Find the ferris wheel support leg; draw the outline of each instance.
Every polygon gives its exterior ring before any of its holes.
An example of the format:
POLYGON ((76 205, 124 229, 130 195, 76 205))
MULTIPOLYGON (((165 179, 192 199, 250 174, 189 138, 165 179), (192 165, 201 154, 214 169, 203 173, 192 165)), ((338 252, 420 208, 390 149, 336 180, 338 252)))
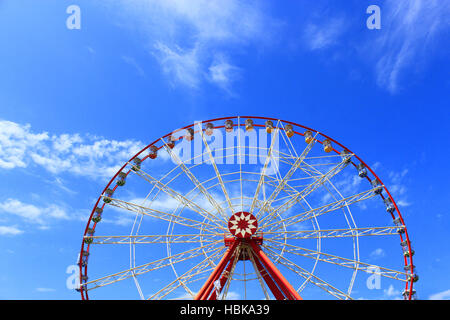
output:
POLYGON ((257 259, 262 263, 264 267, 268 272, 271 277, 277 285, 281 290, 286 298, 286 299, 291 300, 303 300, 297 292, 284 277, 262 250, 260 246, 254 241, 250 241, 250 244, 257 259))
POLYGON ((234 241, 216 267, 203 286, 199 291, 194 299, 195 300, 206 300, 210 294, 214 286, 214 283, 221 275, 228 263, 230 263, 232 257, 238 245, 239 241, 234 241))
POLYGON ((256 266, 258 269, 258 271, 264 280, 274 296, 276 300, 286 300, 286 299, 285 295, 281 291, 273 280, 268 273, 268 272, 261 263, 259 259, 257 258, 253 261, 255 261, 256 266))
POLYGON ((217 292, 216 290, 212 291, 212 293, 209 298, 209 300, 217 300, 218 294, 220 294, 222 290, 227 282, 228 281, 230 281, 231 270, 233 266, 233 262, 235 255, 233 255, 230 259, 230 260, 227 267, 225 271, 220 279, 220 288, 217 292))

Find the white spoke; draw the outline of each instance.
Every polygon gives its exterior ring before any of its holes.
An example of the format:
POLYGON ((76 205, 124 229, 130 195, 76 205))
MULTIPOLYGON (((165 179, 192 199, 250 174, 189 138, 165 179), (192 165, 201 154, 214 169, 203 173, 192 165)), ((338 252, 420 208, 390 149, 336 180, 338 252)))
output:
MULTIPOLYGON (((240 256, 242 249, 240 245, 235 251, 235 255, 232 263, 233 263, 232 267, 229 273, 223 275, 228 278, 227 283, 226 281, 226 286, 223 291, 222 296, 222 300, 225 300, 227 296, 232 279, 232 275, 234 274, 234 271, 240 256)), ((217 299, 219 298, 217 295, 217 299)))
POLYGON ((198 124, 199 128, 199 132, 201 136, 207 151, 208 152, 211 163, 213 165, 215 172, 216 175, 222 189, 222 191, 225 197, 231 212, 233 211, 233 207, 228 194, 220 173, 216 164, 214 157, 205 137, 203 130, 200 124, 198 124))
POLYGON ((344 258, 339 256, 300 247, 289 244, 282 243, 271 239, 264 239, 270 242, 274 248, 281 249, 292 254, 305 257, 319 260, 323 262, 329 263, 356 270, 361 270, 366 272, 370 272, 389 278, 402 281, 407 282, 408 275, 407 273, 390 269, 376 265, 365 263, 360 261, 356 261, 352 259, 344 258), (377 271, 373 272, 376 266, 377 271))
POLYGON ((265 296, 266 300, 270 300, 270 297, 264 284, 264 281, 262 276, 256 264, 255 259, 253 255, 252 250, 247 249, 247 252, 254 268, 256 274, 261 287, 265 296))
POLYGON ((180 167, 185 173, 188 178, 192 181, 197 188, 217 211, 218 213, 222 215, 223 219, 227 222, 227 217, 223 209, 218 204, 215 199, 207 190, 198 180, 192 172, 186 166, 180 158, 174 153, 170 147, 168 147, 164 140, 160 140, 164 143, 165 148, 171 157, 180 167))
MULTIPOLYGON (((261 209, 256 216, 257 218, 262 214, 264 214, 264 212, 267 208, 271 206, 272 202, 277 198, 280 193, 284 188, 286 184, 301 164, 308 154, 314 145, 316 140, 315 139, 310 143, 308 144, 302 153, 296 160, 294 164, 290 168, 288 172, 283 178, 281 182, 279 183, 277 187, 269 197, 261 209)), ((267 217, 272 215, 267 215, 269 216, 264 217, 261 221, 265 219, 267 217)))
POLYGON ((264 244, 264 248, 268 250, 268 256, 275 260, 278 259, 278 262, 284 266, 302 277, 323 290, 339 299, 352 299, 351 297, 315 275, 302 268, 288 259, 280 255, 274 251, 268 246, 264 244))
MULTIPOLYGON (((212 230, 217 230, 217 226, 191 219, 175 215, 170 213, 164 212, 154 209, 149 208, 132 203, 117 199, 113 198, 108 198, 112 201, 108 204, 110 205, 130 211, 155 218, 163 220, 198 229, 203 230, 211 231, 212 230)), ((222 227, 220 229, 226 232, 227 230, 222 227)))
POLYGON ((322 175, 319 179, 317 179, 307 187, 297 194, 291 199, 280 206, 270 214, 264 217, 260 222, 268 218, 273 217, 277 213, 281 213, 287 211, 297 203, 303 200, 307 196, 324 184, 324 183, 344 169, 348 165, 348 161, 342 161, 336 166, 335 166, 326 173, 322 175))
MULTIPOLYGON (((306 211, 296 215, 291 216, 281 220, 275 221, 277 222, 263 224, 260 229, 263 229, 283 223, 287 226, 297 224, 324 214, 333 211, 350 205, 354 203, 360 202, 366 200, 375 196, 376 195, 373 191, 376 189, 370 189, 370 190, 350 196, 323 206, 321 207, 306 211)), ((278 211, 281 206, 277 209, 274 210, 278 211)), ((273 227, 270 229, 268 230, 273 230, 273 227)))
POLYGON ((193 211, 196 212, 202 216, 218 226, 220 226, 224 221, 220 220, 214 215, 194 202, 173 189, 157 180, 147 173, 140 169, 133 171, 133 172, 154 186, 168 195, 193 211))
POLYGON ((182 275, 178 277, 163 288, 151 296, 148 300, 156 299, 160 300, 181 286, 185 288, 192 297, 196 296, 184 285, 187 283, 191 283, 199 280, 202 278, 193 279, 193 278, 204 273, 209 272, 215 268, 211 265, 212 261, 216 260, 220 257, 219 254, 224 248, 219 248, 208 257, 190 269, 182 275))
POLYGON ((312 230, 281 231, 276 231, 264 232, 264 236, 275 235, 272 237, 268 237, 268 239, 274 239, 282 238, 286 240, 291 240, 325 238, 339 238, 367 236, 383 236, 394 235, 398 236, 398 227, 386 226, 388 227, 355 228, 345 229, 312 230))
POLYGON ((267 154, 263 168, 261 172, 260 178, 257 186, 252 204, 249 212, 253 212, 254 209, 259 195, 260 189, 263 184, 265 180, 265 176, 266 170, 269 164, 271 159, 273 159, 272 155, 273 149, 274 146, 279 132, 279 128, 278 127, 279 121, 278 121, 276 126, 273 131, 272 136, 271 144, 267 153, 267 154))
POLYGON ((85 290, 91 290, 108 285, 133 277, 147 273, 151 271, 159 269, 168 266, 212 252, 218 249, 213 246, 220 242, 220 239, 218 241, 183 252, 154 261, 110 275, 99 278, 82 284, 85 288, 85 290))
POLYGON ((218 233, 214 234, 201 234, 171 235, 136 235, 114 236, 85 236, 84 239, 92 239, 92 244, 150 244, 169 243, 189 243, 208 242, 212 242, 216 241, 218 236, 223 237, 224 233, 218 233))

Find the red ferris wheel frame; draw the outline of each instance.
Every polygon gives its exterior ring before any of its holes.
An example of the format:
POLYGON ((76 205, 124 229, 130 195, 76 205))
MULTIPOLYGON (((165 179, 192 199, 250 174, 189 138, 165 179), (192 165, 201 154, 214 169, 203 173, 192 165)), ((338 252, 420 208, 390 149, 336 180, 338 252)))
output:
MULTIPOLYGON (((250 247, 255 258, 255 263, 264 280, 277 300, 301 300, 302 298, 283 276, 264 253, 259 245, 263 238, 254 237, 250 239, 232 237, 225 239, 225 243, 229 247, 213 272, 198 293, 195 299, 200 300, 215 300, 219 291, 213 290, 215 282, 219 281, 222 288, 227 279, 226 274, 231 267, 238 246, 244 244, 250 247)), ((398 220, 403 227, 402 232, 399 232, 400 242, 406 243, 407 253, 404 257, 404 267, 405 271, 410 271, 411 275, 414 275, 413 254, 411 243, 405 223, 400 211, 394 199, 388 189, 374 171, 359 157, 346 147, 337 141, 323 133, 311 128, 293 122, 275 118, 255 116, 232 116, 218 118, 202 121, 202 123, 211 123, 242 118, 256 120, 262 120, 279 121, 282 123, 292 125, 294 134, 304 136, 302 132, 295 130, 296 128, 308 131, 317 134, 316 141, 323 145, 326 139, 343 149, 340 152, 333 147, 332 151, 339 155, 344 150, 354 156, 372 175, 381 185, 396 210, 389 212, 394 221, 398 220), (323 138, 322 140, 318 139, 319 136, 323 138), (394 216, 397 211, 398 217, 394 216)), ((176 130, 175 130, 152 142, 137 153, 117 171, 108 183, 97 200, 93 209, 90 215, 85 229, 78 262, 80 275, 79 280, 81 285, 87 278, 87 264, 83 262, 83 256, 85 253, 89 254, 90 244, 84 241, 89 229, 95 230, 97 222, 93 221, 93 217, 105 191, 110 188, 117 177, 127 165, 154 145, 159 150, 163 146, 156 146, 158 142, 182 130, 192 128, 197 124, 195 123, 176 130)), ((404 294, 406 299, 411 300, 414 295, 413 286, 415 281, 413 277, 409 277, 406 282, 404 294)), ((78 290, 81 294, 82 300, 88 300, 89 296, 88 292, 82 284, 78 290)), ((233 124, 233 127, 246 126, 243 123, 233 124)), ((265 125, 256 123, 252 126, 259 127, 265 127, 265 125)), ((224 124, 219 126, 214 126, 215 129, 224 128, 224 124)), ((149 157, 149 154, 141 159, 143 161, 149 157)), ((380 194, 384 201, 386 197, 381 193, 380 194)), ((352 165, 356 167, 358 165, 351 161, 352 165)), ((364 177, 371 182, 370 177, 364 177)), ((117 185, 110 189, 115 190, 117 185)), ((105 203, 99 208, 103 209, 105 203)))

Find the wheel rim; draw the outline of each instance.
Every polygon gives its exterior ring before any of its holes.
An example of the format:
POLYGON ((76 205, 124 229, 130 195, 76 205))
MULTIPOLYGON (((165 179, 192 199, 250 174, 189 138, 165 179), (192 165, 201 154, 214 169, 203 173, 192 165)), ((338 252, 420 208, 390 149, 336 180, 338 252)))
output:
MULTIPOLYGON (((202 194, 211 204, 216 203, 218 215, 211 215, 206 211, 196 208, 204 219, 200 222, 201 227, 197 243, 209 269, 215 268, 215 263, 220 257, 224 248, 223 242, 216 242, 217 245, 210 246, 212 239, 217 239, 227 233, 228 217, 238 210, 231 210, 240 203, 241 212, 246 207, 261 223, 261 231, 265 232, 265 237, 269 243, 264 248, 272 257, 276 263, 284 261, 286 251, 292 256, 296 250, 302 257, 306 257, 315 261, 309 270, 298 269, 297 273, 304 273, 304 281, 300 284, 296 283, 295 287, 298 292, 302 292, 304 288, 313 282, 321 280, 314 273, 319 262, 332 263, 338 259, 340 268, 345 264, 353 266, 353 271, 348 288, 335 291, 333 295, 339 298, 350 298, 357 272, 369 267, 363 263, 361 268, 359 238, 360 234, 366 235, 370 232, 376 234, 382 227, 374 226, 363 228, 357 228, 350 208, 351 204, 339 207, 342 211, 348 226, 347 230, 340 230, 341 233, 350 232, 353 245, 353 258, 345 258, 333 255, 324 255, 321 249, 321 240, 324 234, 328 236, 333 233, 337 233, 339 229, 320 229, 318 221, 318 213, 325 216, 329 211, 322 213, 317 205, 309 203, 307 197, 311 198, 310 194, 304 197, 299 195, 303 209, 303 214, 310 214, 316 241, 316 249, 294 247, 288 242, 296 232, 281 226, 286 223, 290 223, 295 226, 295 218, 283 217, 278 212, 289 206, 288 202, 296 197, 286 197, 284 202, 280 201, 281 205, 274 211, 267 201, 263 202, 259 201, 258 196, 252 198, 247 196, 242 190, 244 172, 242 163, 238 163, 239 170, 227 172, 219 170, 217 166, 213 164, 216 175, 209 179, 197 178, 194 174, 189 180, 194 181, 193 188, 185 194, 176 194, 173 198, 193 195, 193 198, 178 198, 178 205, 171 215, 165 217, 168 222, 166 237, 166 251, 169 258, 168 263, 177 279, 184 273, 177 271, 174 260, 180 258, 180 252, 174 248, 179 244, 171 240, 182 233, 175 233, 180 224, 180 217, 184 217, 182 223, 188 223, 189 219, 182 215, 185 210, 195 211, 191 202, 195 203, 194 199, 202 194), (240 191, 236 197, 226 196, 229 180, 234 175, 240 175, 240 191), (222 202, 214 201, 206 196, 210 189, 215 189, 221 190, 225 196, 222 202), (214 225, 223 232, 217 232, 212 236, 211 229, 214 225), (272 224, 267 222, 272 218, 277 219, 272 224), (253 213, 254 208, 261 208, 258 212, 253 213), (280 234, 283 234, 282 241, 278 241, 280 234), (226 213, 226 204, 230 210, 226 213), (221 224, 222 217, 225 224, 221 224), (264 215, 264 211, 270 212, 264 215)), ((156 149, 158 153, 165 149, 170 155, 171 149, 166 139, 187 130, 188 134, 193 132, 193 141, 203 140, 203 150, 200 157, 212 156, 212 151, 208 150, 207 133, 208 128, 205 124, 213 123, 215 130, 224 131, 224 137, 227 133, 226 121, 233 121, 233 128, 241 133, 241 129, 245 128, 247 118, 252 120, 251 126, 255 129, 264 129, 268 120, 273 122, 274 131, 267 136, 275 136, 274 132, 279 133, 288 152, 278 151, 279 161, 283 158, 290 159, 292 169, 292 162, 302 157, 306 149, 302 149, 303 153, 297 152, 293 140, 304 138, 307 131, 312 132, 314 145, 326 147, 329 142, 332 148, 328 158, 338 158, 346 151, 350 156, 350 160, 344 168, 355 167, 362 164, 367 169, 367 181, 378 181, 382 187, 380 196, 383 201, 389 200, 393 210, 389 212, 390 218, 396 223, 395 228, 400 229, 400 241, 405 253, 403 257, 404 272, 385 268, 381 269, 383 274, 392 276, 405 283, 404 292, 405 298, 412 299, 414 295, 413 285, 415 273, 413 262, 413 251, 405 224, 397 205, 386 187, 372 169, 355 154, 338 142, 330 137, 313 129, 288 121, 271 118, 242 116, 215 119, 204 121, 200 131, 197 123, 174 131, 153 142, 139 152, 126 163, 120 169, 107 185, 98 199, 92 211, 86 227, 82 244, 79 264, 80 270, 81 295, 83 299, 89 299, 88 288, 97 281, 86 279, 89 259, 83 258, 87 252, 90 256, 91 245, 95 245, 100 238, 91 234, 95 231, 99 222, 95 222, 96 208, 104 209, 110 205, 101 202, 108 190, 112 190, 115 194, 118 187, 114 185, 125 171, 127 180, 130 174, 136 173, 132 168, 134 159, 142 159, 141 165, 148 161, 155 161, 152 154, 156 149), (292 126, 293 137, 289 137, 289 126, 292 126), (94 243, 89 243, 92 239, 94 243)), ((310 180, 316 181, 322 178, 323 185, 330 189, 327 194, 330 199, 334 197, 334 203, 346 203, 352 201, 363 202, 367 199, 362 197, 363 201, 351 196, 341 194, 339 189, 332 182, 330 177, 324 177, 326 173, 317 169, 319 164, 310 164, 306 171, 311 177, 318 176, 310 180)), ((146 216, 140 212, 136 216, 130 235, 130 277, 134 280, 141 297, 145 297, 134 274, 137 270, 135 261, 136 255, 136 243, 131 244, 131 236, 136 241, 143 221, 146 216)), ((257 274, 245 271, 241 274, 235 269, 236 278, 230 277, 230 279, 238 281, 249 281, 260 280, 257 274)), ((183 174, 189 177, 188 172, 196 169, 196 165, 188 167, 182 165, 180 160, 176 168, 182 168, 177 177, 183 174)), ((285 178, 279 168, 279 177, 271 179, 273 186, 282 184, 285 178)), ((179 286, 183 287, 192 297, 195 293, 184 281, 179 279, 179 286)), ((278 197, 281 192, 286 193, 285 185, 283 188, 272 187, 272 191, 282 190, 274 197, 273 202, 279 201, 278 197)), ((238 145, 235 150, 239 159, 239 152, 247 156, 245 152, 251 150, 238 145)), ((269 182, 271 178, 267 176, 262 184, 257 183, 255 195, 261 187, 267 187, 266 178, 269 182)), ((314 189, 310 186, 313 182, 296 190, 304 193, 307 188, 314 189)), ((308 155, 311 150, 306 153, 306 158, 299 164, 306 163, 305 159, 312 162, 312 157, 308 155)), ((260 172, 253 171, 252 176, 266 176, 260 172)), ((335 290, 334 286, 326 282, 328 290, 335 290)), ((161 192, 161 187, 157 188, 154 180, 152 186, 161 192)), ((135 205, 134 211, 143 211, 135 205)), ((271 145, 265 147, 269 154, 271 145)), ((201 162, 199 166, 212 165, 201 162)), ((267 169, 265 162, 262 170, 267 169)), ((168 174, 167 179, 173 178, 168 174)), ((239 144, 242 137, 238 137, 239 144)), ((212 160, 219 159, 213 156, 212 160)), ((152 197, 151 190, 148 194, 152 197)), ((313 233, 306 235, 311 237, 313 233)), ((317 188, 310 193, 316 192, 317 188)), ((320 283, 315 285, 320 287, 320 283)))

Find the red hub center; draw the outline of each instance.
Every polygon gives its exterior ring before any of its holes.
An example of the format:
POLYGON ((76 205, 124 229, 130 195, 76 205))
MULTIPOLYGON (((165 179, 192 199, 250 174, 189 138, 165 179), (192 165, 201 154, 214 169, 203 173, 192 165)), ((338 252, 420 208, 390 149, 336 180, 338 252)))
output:
POLYGON ((229 220, 228 224, 228 228, 232 235, 238 238, 250 238, 254 233, 255 235, 258 225, 256 218, 251 214, 247 212, 239 212, 232 215, 229 220))

